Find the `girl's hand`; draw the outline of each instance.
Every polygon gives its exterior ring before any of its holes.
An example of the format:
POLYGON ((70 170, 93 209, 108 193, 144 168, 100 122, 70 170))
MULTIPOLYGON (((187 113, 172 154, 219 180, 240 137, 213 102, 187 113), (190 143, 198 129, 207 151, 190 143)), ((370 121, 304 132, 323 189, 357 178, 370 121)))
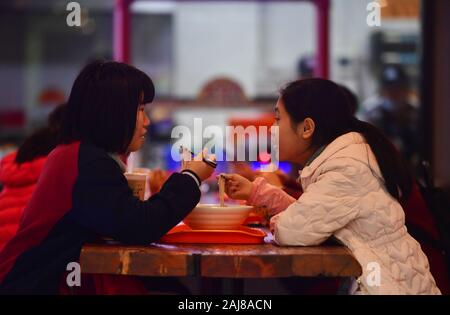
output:
POLYGON ((253 183, 244 177, 237 174, 221 174, 225 179, 225 191, 228 196, 233 199, 245 200, 247 201, 250 197, 252 191, 253 183))
MULTIPOLYGON (((201 152, 198 155, 190 161, 184 160, 183 163, 183 169, 185 170, 189 170, 193 172, 199 177, 202 182, 211 176, 215 170, 215 169, 206 163, 202 160, 204 155, 206 158, 206 150, 205 150, 201 152)), ((215 161, 215 155, 212 154, 208 156, 208 159, 215 161)))

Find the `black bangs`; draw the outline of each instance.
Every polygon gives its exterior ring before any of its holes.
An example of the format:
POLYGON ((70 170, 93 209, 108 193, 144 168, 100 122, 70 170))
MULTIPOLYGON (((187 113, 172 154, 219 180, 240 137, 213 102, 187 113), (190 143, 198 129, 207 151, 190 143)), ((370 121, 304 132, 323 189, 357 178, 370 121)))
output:
POLYGON ((155 90, 154 85, 152 81, 149 76, 142 71, 134 67, 130 66, 126 66, 123 70, 124 70, 127 83, 129 91, 128 90, 130 99, 133 103, 137 100, 137 105, 149 103, 153 101, 155 94, 155 90))
POLYGON ((143 94, 143 104, 150 103, 154 100, 155 94, 155 88, 153 83, 149 76, 144 73, 145 72, 140 71, 141 73, 142 78, 141 83, 142 83, 141 87, 141 91, 143 94))

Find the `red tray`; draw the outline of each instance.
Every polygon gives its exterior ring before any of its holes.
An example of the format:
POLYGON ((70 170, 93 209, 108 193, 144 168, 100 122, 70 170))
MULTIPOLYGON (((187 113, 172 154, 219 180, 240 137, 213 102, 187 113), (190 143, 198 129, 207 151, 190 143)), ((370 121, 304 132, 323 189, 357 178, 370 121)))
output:
POLYGON ((192 230, 189 226, 182 224, 175 227, 159 240, 162 242, 169 243, 191 243, 214 244, 262 244, 266 235, 264 231, 257 229, 242 226, 237 230, 192 230))

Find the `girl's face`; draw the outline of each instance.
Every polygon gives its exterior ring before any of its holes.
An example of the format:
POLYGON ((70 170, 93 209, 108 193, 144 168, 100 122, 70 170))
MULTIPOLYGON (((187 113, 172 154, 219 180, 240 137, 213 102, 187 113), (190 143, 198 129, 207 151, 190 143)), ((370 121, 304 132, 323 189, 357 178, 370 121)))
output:
POLYGON ((136 119, 136 128, 135 126, 134 134, 130 143, 127 151, 132 152, 136 151, 140 149, 144 143, 147 132, 147 129, 150 124, 150 120, 145 112, 145 106, 146 105, 142 104, 138 106, 138 109, 136 119))
POLYGON ((285 109, 284 103, 281 98, 279 98, 275 108, 275 126, 279 126, 279 157, 280 161, 287 161, 304 165, 314 151, 311 144, 315 126, 314 122, 311 118, 307 118, 303 121, 293 128, 292 122, 288 114, 285 109))

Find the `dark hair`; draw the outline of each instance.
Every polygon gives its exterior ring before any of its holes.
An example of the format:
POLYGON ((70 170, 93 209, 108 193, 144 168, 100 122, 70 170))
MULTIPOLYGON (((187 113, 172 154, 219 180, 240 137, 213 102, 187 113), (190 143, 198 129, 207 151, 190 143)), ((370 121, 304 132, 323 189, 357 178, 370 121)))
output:
POLYGON ((19 164, 31 161, 36 158, 48 155, 57 145, 59 143, 60 133, 60 129, 66 107, 67 105, 63 104, 56 107, 50 114, 48 118, 47 125, 37 130, 24 140, 23 144, 19 148, 16 155, 15 162, 19 164))
POLYGON ((140 104, 152 102, 155 93, 154 86, 150 78, 143 72, 132 66, 122 63, 110 61, 94 61, 86 66, 77 77, 73 85, 68 102, 67 114, 64 119, 61 133, 63 143, 69 143, 77 140, 90 143, 112 153, 125 153, 133 137, 136 121, 137 109, 140 104))
POLYGON ((404 205, 411 191, 412 179, 407 168, 395 146, 374 126, 366 122, 361 121, 354 117, 351 111, 351 107, 348 103, 348 99, 342 89, 336 84, 330 81, 322 79, 308 79, 295 81, 289 84, 280 92, 286 111, 291 119, 292 123, 296 125, 309 117, 315 121, 315 129, 312 140, 312 146, 318 147, 329 144, 338 137, 349 132, 357 132, 363 135, 375 156, 384 179, 384 183, 389 193, 404 205))
POLYGON ((359 105, 358 97, 353 93, 350 89, 343 85, 340 86, 340 87, 344 93, 347 99, 347 102, 350 107, 350 111, 353 116, 355 115, 358 109, 359 105))

